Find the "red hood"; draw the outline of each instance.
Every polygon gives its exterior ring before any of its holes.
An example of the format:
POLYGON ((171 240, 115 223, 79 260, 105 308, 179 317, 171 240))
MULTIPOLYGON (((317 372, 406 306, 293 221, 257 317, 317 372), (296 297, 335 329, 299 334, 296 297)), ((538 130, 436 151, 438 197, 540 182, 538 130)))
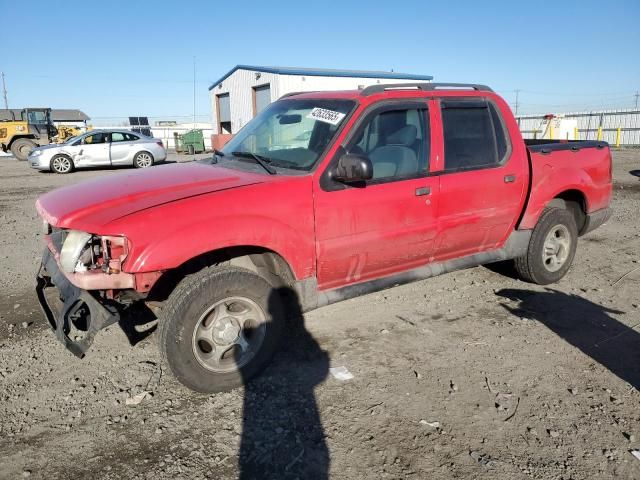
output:
POLYGON ((92 233, 118 233, 101 231, 110 222, 136 212, 166 203, 199 195, 264 182, 266 177, 262 175, 193 162, 195 163, 165 165, 142 170, 130 171, 82 182, 46 193, 37 200, 36 207, 41 216, 53 226, 83 230, 92 233))

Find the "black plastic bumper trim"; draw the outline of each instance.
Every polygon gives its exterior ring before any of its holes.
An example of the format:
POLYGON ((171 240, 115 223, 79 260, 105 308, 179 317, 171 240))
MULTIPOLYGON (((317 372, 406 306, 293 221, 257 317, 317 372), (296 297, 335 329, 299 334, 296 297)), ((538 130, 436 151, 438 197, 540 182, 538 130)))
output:
POLYGON ((60 270, 54 257, 49 250, 45 249, 39 271, 37 275, 36 291, 37 297, 46 319, 55 333, 58 340, 71 352, 78 357, 82 358, 93 342, 95 336, 98 331, 119 321, 120 315, 117 307, 95 297, 90 292, 81 289, 72 284, 60 270), (84 333, 80 340, 72 340, 69 336, 72 324, 71 316, 78 313, 84 305, 89 311, 89 317, 86 331, 77 333, 84 333), (47 300, 44 290, 56 286, 63 304, 61 311, 56 313, 47 300))

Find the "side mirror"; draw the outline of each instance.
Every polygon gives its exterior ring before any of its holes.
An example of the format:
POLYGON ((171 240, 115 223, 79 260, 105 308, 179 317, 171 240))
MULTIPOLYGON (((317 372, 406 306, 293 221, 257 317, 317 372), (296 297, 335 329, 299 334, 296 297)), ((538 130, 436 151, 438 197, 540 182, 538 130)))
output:
POLYGON ((364 181, 371 179, 373 176, 373 166, 370 160, 367 156, 358 154, 344 154, 339 160, 334 172, 333 179, 345 183, 352 183, 364 181))

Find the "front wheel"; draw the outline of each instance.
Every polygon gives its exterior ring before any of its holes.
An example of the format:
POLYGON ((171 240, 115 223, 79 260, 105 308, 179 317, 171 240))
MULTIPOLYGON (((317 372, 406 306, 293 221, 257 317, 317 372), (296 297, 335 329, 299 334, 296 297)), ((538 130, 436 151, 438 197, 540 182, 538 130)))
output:
POLYGON ((154 162, 154 158, 151 153, 147 152, 140 152, 135 155, 134 160, 134 166, 137 168, 144 168, 151 167, 154 162))
POLYGON ((548 208, 543 211, 532 233, 527 252, 524 256, 517 258, 514 262, 516 270, 523 280, 542 285, 553 283, 557 282, 565 276, 572 264, 577 246, 578 233, 574 217, 569 211, 558 208, 548 208))
POLYGON ((58 174, 66 174, 72 172, 74 167, 71 158, 65 155, 57 155, 52 158, 50 165, 50 170, 58 174))
POLYGON ((225 266, 207 268, 183 280, 169 297, 160 319, 160 348, 163 358, 179 381, 190 389, 204 393, 225 391, 241 386, 258 373, 268 364, 278 345, 284 325, 282 300, 277 291, 264 278, 246 269, 225 266))

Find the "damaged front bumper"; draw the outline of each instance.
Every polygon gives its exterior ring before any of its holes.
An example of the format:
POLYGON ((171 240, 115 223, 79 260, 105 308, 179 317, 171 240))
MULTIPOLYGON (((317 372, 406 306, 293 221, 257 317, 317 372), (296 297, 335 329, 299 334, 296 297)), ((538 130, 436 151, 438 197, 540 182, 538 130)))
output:
POLYGON ((93 342, 96 333, 100 330, 120 321, 120 314, 116 302, 99 297, 91 292, 80 288, 72 284, 67 277, 60 269, 54 255, 49 249, 45 248, 40 268, 38 272, 36 289, 37 297, 46 318, 58 338, 68 350, 81 359, 93 342), (45 289, 56 287, 63 307, 57 312, 50 304, 45 294, 45 289))

